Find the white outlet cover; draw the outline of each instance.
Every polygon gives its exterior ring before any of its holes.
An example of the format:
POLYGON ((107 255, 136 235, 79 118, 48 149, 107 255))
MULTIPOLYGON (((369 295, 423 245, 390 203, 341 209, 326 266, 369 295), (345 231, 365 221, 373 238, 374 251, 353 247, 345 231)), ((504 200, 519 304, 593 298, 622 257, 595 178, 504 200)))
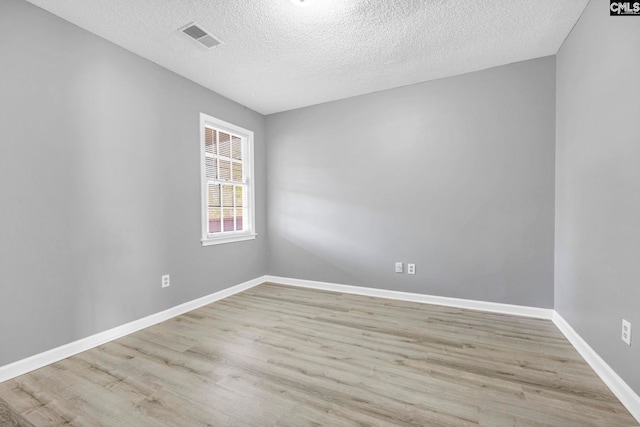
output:
POLYGON ((401 262, 396 262, 395 265, 395 272, 398 273, 402 273, 403 271, 403 263, 401 262))
POLYGON ((631 323, 623 319, 622 322, 622 339, 626 344, 630 346, 631 344, 631 323))
POLYGON ((169 287, 170 285, 170 275, 163 275, 161 278, 161 280, 162 288, 169 287))
POLYGON ((415 275, 415 264, 408 264, 407 267, 407 273, 411 275, 415 275))

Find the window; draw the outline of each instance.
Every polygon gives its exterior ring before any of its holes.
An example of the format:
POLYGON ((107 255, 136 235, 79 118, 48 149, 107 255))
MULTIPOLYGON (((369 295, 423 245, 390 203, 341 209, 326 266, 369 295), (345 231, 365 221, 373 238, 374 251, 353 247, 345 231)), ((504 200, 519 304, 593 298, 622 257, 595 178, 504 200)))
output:
POLYGON ((201 152, 202 220, 202 242, 203 246, 253 239, 255 238, 255 222, 253 168, 253 132, 201 113, 201 152))

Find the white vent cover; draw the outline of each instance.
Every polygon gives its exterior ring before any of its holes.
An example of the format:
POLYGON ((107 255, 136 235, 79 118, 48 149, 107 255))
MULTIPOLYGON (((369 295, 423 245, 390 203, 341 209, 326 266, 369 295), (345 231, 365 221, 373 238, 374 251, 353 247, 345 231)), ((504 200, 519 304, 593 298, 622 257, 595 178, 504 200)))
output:
POLYGON ((197 23, 192 22, 179 30, 195 41, 207 48, 212 48, 217 46, 221 44, 222 42, 196 24, 197 23))

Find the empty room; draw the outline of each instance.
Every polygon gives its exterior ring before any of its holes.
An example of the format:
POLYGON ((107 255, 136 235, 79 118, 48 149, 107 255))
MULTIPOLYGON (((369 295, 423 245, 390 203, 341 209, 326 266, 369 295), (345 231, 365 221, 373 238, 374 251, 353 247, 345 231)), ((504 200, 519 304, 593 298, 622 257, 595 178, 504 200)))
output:
POLYGON ((634 334, 640 317, 640 2, 603 0, 111 0, 0 0, 0 427, 61 426, 640 426, 640 347, 634 334))

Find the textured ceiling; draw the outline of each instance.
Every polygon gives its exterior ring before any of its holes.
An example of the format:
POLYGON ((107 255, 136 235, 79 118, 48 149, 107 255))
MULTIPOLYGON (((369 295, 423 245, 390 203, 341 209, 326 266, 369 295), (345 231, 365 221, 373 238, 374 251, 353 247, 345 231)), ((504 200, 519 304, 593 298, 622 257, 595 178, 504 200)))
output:
POLYGON ((316 0, 302 7, 284 0, 28 0, 32 3, 162 66, 263 114, 267 114, 487 68, 528 59, 555 54, 588 2, 583 0, 316 0), (193 20, 224 42, 221 46, 209 51, 176 31, 193 20))

